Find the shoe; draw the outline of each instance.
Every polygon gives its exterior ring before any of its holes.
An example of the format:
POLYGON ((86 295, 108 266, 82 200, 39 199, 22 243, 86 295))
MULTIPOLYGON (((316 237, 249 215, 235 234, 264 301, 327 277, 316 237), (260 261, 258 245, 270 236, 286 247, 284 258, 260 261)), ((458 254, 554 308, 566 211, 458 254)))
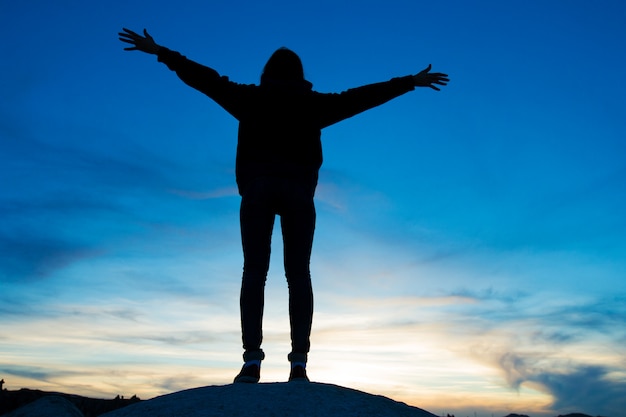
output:
POLYGON ((296 366, 291 369, 291 371, 289 377, 289 382, 309 382, 309 378, 307 377, 306 370, 304 367, 300 366, 296 366))
POLYGON ((243 366, 239 374, 234 378, 234 383, 258 383, 260 376, 260 367, 254 363, 253 365, 243 366))

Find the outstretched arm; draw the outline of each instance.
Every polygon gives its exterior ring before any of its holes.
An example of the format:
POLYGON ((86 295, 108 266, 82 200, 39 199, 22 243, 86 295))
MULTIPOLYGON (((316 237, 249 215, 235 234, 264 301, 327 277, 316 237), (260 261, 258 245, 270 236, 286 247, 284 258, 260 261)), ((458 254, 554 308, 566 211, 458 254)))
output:
POLYGON ((150 54, 157 55, 158 61, 165 64, 171 70, 186 84, 211 98, 237 119, 241 118, 243 105, 249 101, 244 96, 250 90, 248 86, 232 82, 226 77, 219 74, 213 69, 191 60, 180 54, 156 43, 145 28, 142 35, 123 27, 123 32, 118 32, 119 40, 132 46, 123 49, 129 51, 137 50, 150 54))
POLYGON ((134 46, 130 47, 124 48, 124 50, 129 51, 138 50, 146 53, 153 54, 158 54, 161 46, 157 44, 154 40, 151 35, 149 35, 146 29, 143 30, 144 36, 142 36, 133 31, 123 27, 123 32, 118 33, 120 41, 128 43, 134 46))
POLYGON ((439 86, 445 86, 449 81, 448 75, 443 73, 431 73, 431 64, 429 66, 417 74, 396 78, 386 82, 371 84, 347 90, 339 94, 321 94, 319 107, 320 111, 320 126, 323 128, 382 104, 394 98, 413 90, 417 87, 428 87, 440 92, 439 86))
POLYGON ((435 90, 440 91, 440 89, 435 84, 443 86, 447 85, 449 79, 447 74, 441 73, 430 73, 431 67, 429 63, 428 67, 417 74, 413 76, 415 86, 420 87, 429 87, 435 90))

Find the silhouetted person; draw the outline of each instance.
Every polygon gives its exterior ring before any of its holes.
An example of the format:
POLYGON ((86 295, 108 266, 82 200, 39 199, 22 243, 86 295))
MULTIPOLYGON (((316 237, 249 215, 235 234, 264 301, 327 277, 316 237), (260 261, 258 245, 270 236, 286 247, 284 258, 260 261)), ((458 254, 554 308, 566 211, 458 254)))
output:
POLYGON ((240 303, 244 365, 234 382, 258 382, 264 353, 261 348, 264 289, 270 258, 271 236, 276 215, 280 216, 284 250, 284 264, 289 292, 289 309, 292 350, 288 356, 291 366, 289 381, 308 381, 305 369, 309 350, 313 308, 313 297, 309 267, 316 217, 313 199, 322 160, 321 129, 386 102, 412 90, 417 86, 439 90, 438 85, 447 85, 447 74, 430 73, 431 65, 417 74, 351 89, 338 94, 326 94, 313 91, 311 82, 305 81, 303 67, 299 57, 289 49, 281 48, 274 52, 265 65, 259 85, 246 85, 233 82, 209 68, 186 58, 179 53, 158 45, 144 28, 143 36, 125 28, 119 33, 121 41, 131 44, 126 50, 137 50, 155 55, 185 83, 210 97, 239 121, 238 143, 236 161, 236 179, 241 197, 240 222, 244 261, 240 303))

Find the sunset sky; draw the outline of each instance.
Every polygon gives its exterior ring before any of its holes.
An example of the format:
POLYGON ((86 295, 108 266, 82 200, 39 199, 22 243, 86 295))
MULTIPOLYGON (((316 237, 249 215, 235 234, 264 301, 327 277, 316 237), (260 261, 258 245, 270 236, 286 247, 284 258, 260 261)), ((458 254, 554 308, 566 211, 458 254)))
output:
MULTIPOLYGON (((297 51, 316 92, 335 92, 420 71, 429 64, 452 79, 440 92, 422 88, 323 131, 324 158, 316 199, 318 218, 311 266, 315 296, 315 312, 308 372, 311 379, 384 395, 441 415, 500 417, 513 412, 540 417, 577 412, 610 417, 626 417, 626 1, 468 1, 426 2, 414 0, 222 1, 0 1, 0 369, 6 389, 33 388, 104 398, 137 395, 143 399, 192 387, 229 384, 242 364, 238 304, 242 261, 234 171, 237 121, 205 96, 189 88, 153 56, 124 50, 117 34, 123 26, 138 31, 147 28, 157 41, 242 83, 257 83, 265 60, 281 45, 297 51)), ((289 331, 280 234, 276 229, 266 295, 263 382, 286 381, 288 375, 289 331)))

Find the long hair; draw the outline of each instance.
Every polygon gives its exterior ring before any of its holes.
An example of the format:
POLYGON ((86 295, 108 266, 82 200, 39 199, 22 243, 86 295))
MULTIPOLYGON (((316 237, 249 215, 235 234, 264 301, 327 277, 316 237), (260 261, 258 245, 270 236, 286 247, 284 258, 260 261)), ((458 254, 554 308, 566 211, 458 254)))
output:
POLYGON ((261 83, 269 79, 285 81, 297 81, 304 80, 304 72, 302 63, 299 57, 296 53, 285 47, 281 47, 273 53, 265 65, 261 77, 261 83))

